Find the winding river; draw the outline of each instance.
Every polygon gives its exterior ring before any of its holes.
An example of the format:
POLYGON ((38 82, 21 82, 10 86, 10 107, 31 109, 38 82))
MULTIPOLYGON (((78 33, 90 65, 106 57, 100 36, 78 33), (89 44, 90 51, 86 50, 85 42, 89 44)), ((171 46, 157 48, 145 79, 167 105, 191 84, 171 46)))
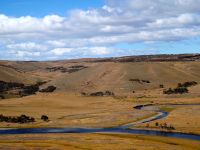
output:
POLYGON ((142 109, 147 111, 151 111, 154 110, 157 114, 154 116, 150 117, 146 119, 131 123, 123 125, 118 127, 108 128, 34 128, 6 129, 0 129, 0 135, 13 134, 42 134, 55 133, 53 134, 60 133, 102 133, 106 132, 117 133, 123 133, 136 134, 149 135, 158 136, 171 137, 187 139, 196 140, 200 140, 200 135, 189 134, 183 133, 174 132, 158 131, 153 130, 137 129, 130 129, 129 127, 148 122, 154 121, 165 117, 168 116, 169 113, 161 110, 160 111, 159 106, 193 106, 200 105, 200 104, 174 104, 160 105, 156 105, 148 104, 146 105, 140 105, 133 107, 136 109, 142 109))

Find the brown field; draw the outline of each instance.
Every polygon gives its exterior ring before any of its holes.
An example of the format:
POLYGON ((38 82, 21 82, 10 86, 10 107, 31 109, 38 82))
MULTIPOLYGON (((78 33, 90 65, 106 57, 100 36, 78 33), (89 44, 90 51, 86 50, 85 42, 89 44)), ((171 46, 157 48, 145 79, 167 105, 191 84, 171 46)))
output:
POLYGON ((113 150, 113 148, 117 150, 170 150, 199 150, 200 146, 200 141, 194 141, 179 139, 169 138, 157 137, 153 137, 140 135, 118 134, 113 134, 109 133, 105 134, 98 133, 100 134, 50 134, 44 135, 46 134, 38 135, 16 135, 12 136, 8 135, 2 136, 0 138, 0 149, 15 150, 27 149, 28 150, 50 150, 48 149, 55 150, 113 150))
POLYGON ((4 101, 0 101, 0 114, 2 114, 10 116, 14 116, 24 114, 37 118, 36 123, 23 125, 19 124, 7 123, 1 123, 0 126, 3 127, 21 127, 25 126, 29 127, 43 127, 41 126, 50 127, 109 127, 116 126, 130 122, 134 121, 146 115, 149 115, 149 113, 138 110, 133 109, 134 104, 130 102, 126 102, 122 100, 118 100, 110 97, 87 97, 77 96, 73 94, 61 93, 57 93, 53 94, 40 94, 33 96, 26 97, 18 99, 12 99, 4 101), (48 115, 51 121, 47 122, 47 123, 40 120, 42 114, 48 115))
MULTIPOLYGON (((154 121, 150 123, 148 123, 150 127, 148 128, 153 129, 157 129, 161 130, 159 128, 155 126, 155 123, 158 122, 159 124, 161 123, 165 123, 173 125, 176 129, 176 131, 181 132, 187 133, 200 134, 200 106, 182 106, 172 107, 168 106, 170 107, 164 107, 165 111, 166 110, 168 109, 170 112, 169 116, 168 116, 165 118, 161 119, 157 121, 154 121)), ((146 127, 147 123, 145 124, 143 124, 139 127, 146 127)))

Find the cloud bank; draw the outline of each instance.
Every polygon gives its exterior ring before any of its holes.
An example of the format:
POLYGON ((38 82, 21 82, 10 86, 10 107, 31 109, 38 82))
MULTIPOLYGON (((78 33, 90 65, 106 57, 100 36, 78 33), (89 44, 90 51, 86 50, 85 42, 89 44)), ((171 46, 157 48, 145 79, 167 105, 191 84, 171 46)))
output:
POLYGON ((4 51, 5 56, 9 56, 14 59, 39 59, 43 58, 50 59, 68 58, 87 57, 116 56, 121 55, 134 54, 134 51, 115 48, 118 44, 124 43, 131 44, 139 42, 157 42, 178 41, 192 38, 200 36, 200 0, 125 0, 121 1, 113 0, 107 0, 107 2, 102 8, 85 10, 76 9, 69 12, 67 16, 49 15, 39 18, 31 16, 13 17, 0 14, 0 51, 4 51))

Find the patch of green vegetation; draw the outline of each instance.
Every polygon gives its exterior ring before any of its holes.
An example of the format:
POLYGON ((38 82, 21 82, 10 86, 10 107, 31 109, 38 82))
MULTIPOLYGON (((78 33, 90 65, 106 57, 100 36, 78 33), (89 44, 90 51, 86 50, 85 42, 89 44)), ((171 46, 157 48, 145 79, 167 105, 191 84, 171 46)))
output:
POLYGON ((155 116, 157 113, 152 113, 150 114, 149 114, 139 118, 137 118, 131 121, 124 123, 118 125, 121 126, 128 124, 133 123, 144 120, 151 117, 155 116))
POLYGON ((154 103, 153 98, 154 98, 154 99, 158 97, 146 97, 144 98, 145 97, 141 98, 143 97, 137 98, 139 97, 133 97, 135 98, 131 98, 123 99, 123 101, 135 103, 143 104, 150 103, 154 103))
POLYGON ((175 108, 173 107, 169 107, 165 106, 160 108, 162 111, 169 112, 173 111, 175 108))
POLYGON ((142 117, 136 119, 136 121, 144 120, 151 117, 155 116, 157 113, 155 112, 150 114, 149 114, 142 117))

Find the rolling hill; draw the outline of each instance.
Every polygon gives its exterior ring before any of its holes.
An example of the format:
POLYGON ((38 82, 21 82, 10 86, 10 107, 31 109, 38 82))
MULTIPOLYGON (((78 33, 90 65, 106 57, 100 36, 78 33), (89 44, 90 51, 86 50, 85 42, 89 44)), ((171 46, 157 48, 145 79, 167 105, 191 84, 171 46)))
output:
MULTIPOLYGON (((0 67, 0 81, 10 81, 22 83, 35 83, 38 81, 49 81, 41 87, 52 85, 57 86, 57 91, 65 91, 79 93, 83 92, 88 93, 100 91, 111 91, 118 95, 137 95, 141 93, 145 93, 151 95, 152 93, 157 94, 162 94, 162 89, 161 84, 165 88, 176 87, 177 84, 189 81, 195 81, 200 83, 200 69, 199 55, 158 55, 154 56, 140 56, 112 58, 106 60, 102 59, 85 59, 60 61, 42 62, 18 62, 2 61, 0 67), (154 60, 160 60, 158 61, 152 61, 154 60)), ((199 84, 196 86, 191 88, 191 91, 198 95, 199 84)))

